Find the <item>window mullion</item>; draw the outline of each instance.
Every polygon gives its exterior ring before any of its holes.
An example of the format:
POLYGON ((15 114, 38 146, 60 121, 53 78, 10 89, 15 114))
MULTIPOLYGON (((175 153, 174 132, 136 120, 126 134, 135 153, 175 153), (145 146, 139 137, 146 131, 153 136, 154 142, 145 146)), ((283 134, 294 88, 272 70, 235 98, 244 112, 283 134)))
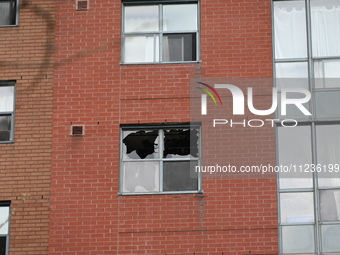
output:
MULTIPOLYGON (((319 254, 321 250, 320 247, 321 242, 320 237, 320 231, 319 226, 320 214, 319 209, 320 211, 319 204, 318 183, 318 175, 316 170, 313 174, 314 194, 314 215, 315 227, 314 231, 315 239, 315 245, 316 253, 319 254)), ((317 157, 316 130, 316 126, 314 120, 311 124, 311 136, 312 156, 312 164, 317 165, 317 157)))
MULTIPOLYGON (((316 98, 314 96, 314 68, 314 64, 312 56, 312 39, 311 18, 311 11, 310 0, 306 0, 306 17, 307 47, 308 67, 308 72, 309 90, 310 90, 312 94, 312 98, 316 98)), ((315 115, 316 111, 315 104, 315 100, 310 101, 310 108, 312 115, 312 120, 315 120, 315 115)))

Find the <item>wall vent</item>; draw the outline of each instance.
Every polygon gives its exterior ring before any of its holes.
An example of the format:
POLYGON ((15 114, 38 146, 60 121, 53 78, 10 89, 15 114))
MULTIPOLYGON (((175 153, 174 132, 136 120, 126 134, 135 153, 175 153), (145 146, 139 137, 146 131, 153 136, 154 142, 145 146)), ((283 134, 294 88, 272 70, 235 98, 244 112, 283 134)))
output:
POLYGON ((85 132, 85 126, 83 125, 71 125, 71 136, 84 136, 85 132))
POLYGON ((75 0, 76 2, 75 7, 77 11, 85 11, 89 10, 89 0, 75 0))

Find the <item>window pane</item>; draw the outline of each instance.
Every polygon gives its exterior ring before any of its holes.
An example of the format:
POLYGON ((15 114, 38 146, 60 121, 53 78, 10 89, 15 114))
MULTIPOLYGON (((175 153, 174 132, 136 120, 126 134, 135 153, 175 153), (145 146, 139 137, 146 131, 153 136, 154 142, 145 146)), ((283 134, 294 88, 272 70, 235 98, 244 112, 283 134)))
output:
POLYGON ((340 225, 323 225, 322 227, 321 225, 322 241, 322 251, 325 252, 340 252, 340 244, 339 240, 340 234, 340 225))
POLYGON ((159 35, 143 35, 141 36, 129 36, 125 37, 124 50, 124 58, 126 63, 132 63, 155 62, 159 61, 159 35))
POLYGON ((159 158, 159 148, 158 150, 159 142, 159 137, 158 130, 149 131, 141 130, 136 131, 123 131, 123 159, 144 159, 159 158))
POLYGON ((280 91, 281 89, 282 88, 302 88, 307 89, 309 88, 308 79, 308 64, 305 62, 294 62, 290 63, 277 63, 275 64, 276 74, 276 86, 280 91))
POLYGON ((124 8, 125 13, 124 14, 124 31, 127 32, 138 32, 155 31, 159 31, 159 7, 156 5, 152 5, 148 6, 128 6, 124 8))
POLYGON ((287 63, 276 63, 275 67, 276 69, 276 78, 308 78, 308 63, 306 62, 291 62, 287 63))
MULTIPOLYGON (((311 140, 311 130, 310 126, 298 126, 293 128, 283 127, 278 127, 278 137, 279 165, 286 166, 294 165, 298 166, 312 163, 311 140)), ((312 173, 306 173, 298 171, 296 173, 292 172, 288 173, 280 173, 280 180, 279 178, 280 189, 299 188, 308 188, 313 187, 312 173)))
POLYGON ((313 192, 302 192, 300 193, 280 193, 280 205, 281 223, 297 224, 298 223, 314 223, 314 213, 313 192))
POLYGON ((336 221, 340 220, 340 190, 321 190, 320 193, 320 203, 321 217, 321 221, 336 221))
POLYGON ((307 51, 306 28, 306 21, 305 6, 304 1, 274 1, 274 22, 275 44, 275 59, 296 58, 302 58, 307 57, 307 51))
POLYGON ((166 158, 198 158, 198 129, 173 129, 171 130, 164 130, 164 146, 163 157, 166 158))
POLYGON ((0 236, 0 255, 6 255, 6 237, 2 236, 0 236))
POLYGON ((340 20, 340 0, 315 0, 311 2, 311 18, 312 40, 313 57, 332 56, 340 56, 340 26, 339 28, 340 20))
POLYGON ((10 141, 10 137, 11 123, 11 116, 1 116, 0 114, 0 141, 10 141))
POLYGON ((8 233, 8 229, 9 211, 9 207, 5 206, 1 206, 0 209, 0 235, 7 235, 8 233))
POLYGON ((317 155, 317 163, 321 165, 326 166, 327 172, 321 171, 323 172, 318 173, 319 179, 319 187, 340 187, 340 175, 339 171, 340 157, 340 146, 339 148, 340 140, 340 125, 317 125, 316 128, 316 133, 317 155))
POLYGON ((197 165, 197 161, 165 161, 163 165, 163 191, 192 191, 198 189, 198 173, 195 172, 195 166, 197 165))
POLYGON ((312 253, 315 251, 314 242, 314 230, 313 226, 283 226, 282 229, 282 235, 283 253, 312 253))
POLYGON ((15 25, 16 10, 15 5, 15 1, 7 1, 5 2, 0 2, 0 25, 15 25))
POLYGON ((141 162, 123 162, 123 192, 128 192, 135 193, 142 192, 140 193, 149 192, 159 192, 159 162, 152 162, 145 161, 141 162))
POLYGON ((339 101, 340 95, 340 91, 335 91, 327 92, 319 91, 315 93, 316 103, 316 109, 317 117, 321 118, 324 117, 339 117, 340 113, 340 99, 339 101))
MULTIPOLYGON (((281 98, 282 96, 280 91, 278 94, 278 117, 281 119, 296 119, 294 118, 301 119, 309 119, 310 117, 309 115, 305 115, 295 104, 287 104, 285 105, 286 109, 286 115, 283 115, 282 112, 281 98)), ((289 99, 303 99, 306 97, 304 93, 298 92, 292 92, 288 91, 286 94, 286 98, 289 99)), ((307 102, 302 104, 304 108, 305 108, 310 112, 311 112, 310 108, 310 104, 311 100, 307 102)), ((300 85, 302 86, 305 81, 304 80, 300 81, 303 83, 299 83, 299 87, 300 85)), ((294 81, 297 82, 299 81, 294 81)))
POLYGON ((166 31, 180 31, 197 30, 197 5, 195 4, 182 4, 180 5, 164 5, 163 8, 163 30, 166 31))
POLYGON ((9 112, 13 111, 14 101, 14 86, 0 86, 0 112, 9 112))
POLYGON ((336 59, 331 59, 333 60, 325 60, 315 61, 314 63, 315 83, 315 87, 318 88, 327 88, 340 87, 340 72, 339 74, 340 66, 340 60, 336 59))
POLYGON ((196 34, 165 34, 163 38, 163 62, 182 61, 192 61, 196 60, 196 34))

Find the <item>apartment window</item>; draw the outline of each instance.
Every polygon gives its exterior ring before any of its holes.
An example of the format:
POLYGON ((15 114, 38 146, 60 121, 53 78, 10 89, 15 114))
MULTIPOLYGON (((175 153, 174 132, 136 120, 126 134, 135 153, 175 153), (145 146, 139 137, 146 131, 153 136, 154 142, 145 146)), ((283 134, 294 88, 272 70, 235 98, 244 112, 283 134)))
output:
POLYGON ((0 0, 0 26, 10 26, 17 25, 18 23, 18 0, 0 0))
POLYGON ((340 234, 340 128, 340 73, 340 51, 338 46, 340 42, 340 0, 291 0, 287 1, 273 1, 274 41, 274 64, 276 83, 279 91, 283 88, 306 88, 313 94, 311 100, 303 105, 313 114, 309 116, 302 115, 299 110, 293 107, 287 109, 287 116, 276 116, 281 118, 298 120, 298 126, 293 128, 277 126, 277 137, 278 164, 291 167, 296 170, 289 173, 279 173, 278 183, 279 199, 279 225, 280 254, 316 254, 321 255, 340 254, 339 238, 340 234))
POLYGON ((7 255, 9 254, 8 250, 9 244, 9 231, 10 211, 10 202, 8 201, 0 201, 0 255, 7 255))
POLYGON ((278 139, 279 165, 294 166, 297 172, 287 173, 281 173, 279 178, 280 224, 280 242, 281 254, 335 254, 339 254, 340 250, 340 245, 338 241, 340 234, 340 149, 340 138, 338 134, 340 133, 340 122, 333 123, 305 123, 293 128, 278 127, 278 139))
POLYGON ((123 18, 122 63, 157 63, 180 62, 187 62, 198 61, 199 57, 198 40, 199 36, 198 1, 161 1, 156 3, 155 1, 143 2, 138 4, 135 2, 125 1, 123 4, 123 18))
POLYGON ((13 141, 14 118, 15 96, 15 82, 13 81, 0 81, 0 143, 9 142, 13 141))
POLYGON ((201 190, 200 183, 200 177, 199 173, 195 171, 195 167, 200 164, 200 126, 191 124, 177 124, 175 125, 150 125, 140 126, 128 125, 122 126, 121 135, 121 182, 120 193, 125 194, 148 194, 171 193, 196 193, 201 190))

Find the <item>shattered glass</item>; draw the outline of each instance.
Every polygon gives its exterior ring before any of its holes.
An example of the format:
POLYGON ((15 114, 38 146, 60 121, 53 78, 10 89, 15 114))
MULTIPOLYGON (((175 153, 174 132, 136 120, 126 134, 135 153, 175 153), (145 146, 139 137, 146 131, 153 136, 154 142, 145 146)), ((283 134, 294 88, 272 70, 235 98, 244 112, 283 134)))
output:
POLYGON ((176 158, 187 157, 191 156, 197 158, 198 156, 198 129, 173 129, 171 130, 164 130, 164 143, 163 158, 176 158))
POLYGON ((123 143, 125 144, 124 158, 137 159, 141 159, 158 158, 158 137, 159 135, 158 130, 148 131, 140 130, 136 132, 124 131, 123 135, 124 135, 123 143))
POLYGON ((123 130, 122 159, 122 192, 127 193, 149 193, 167 191, 194 191, 198 190, 198 174, 195 170, 195 166, 198 165, 199 151, 199 128, 177 128, 161 129, 155 129, 123 130))

